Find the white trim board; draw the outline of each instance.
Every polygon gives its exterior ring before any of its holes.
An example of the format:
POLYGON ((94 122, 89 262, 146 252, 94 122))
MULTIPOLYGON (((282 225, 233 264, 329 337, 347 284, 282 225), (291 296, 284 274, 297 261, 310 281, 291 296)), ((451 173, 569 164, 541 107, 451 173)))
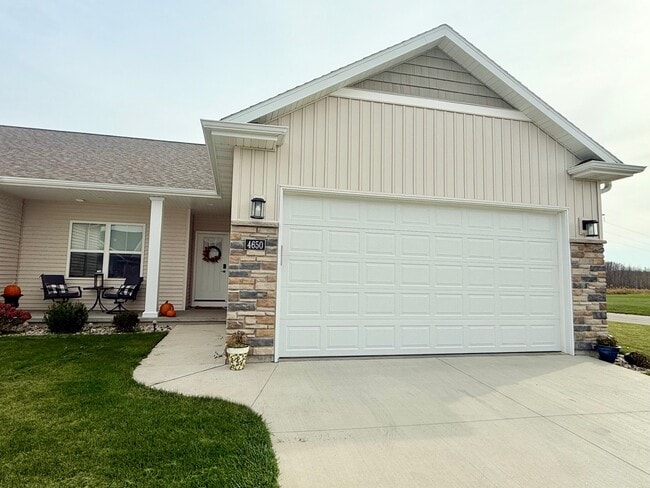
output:
POLYGON ((99 191, 106 191, 139 194, 163 196, 179 196, 199 198, 208 198, 217 199, 222 197, 212 190, 155 187, 138 185, 104 183, 33 178, 0 176, 0 186, 23 187, 74 190, 99 191))
POLYGON ((417 97, 403 95, 350 88, 343 88, 329 94, 334 97, 393 104, 446 111, 498 118, 522 121, 531 122, 529 118, 521 112, 516 110, 484 106, 455 102, 417 97))

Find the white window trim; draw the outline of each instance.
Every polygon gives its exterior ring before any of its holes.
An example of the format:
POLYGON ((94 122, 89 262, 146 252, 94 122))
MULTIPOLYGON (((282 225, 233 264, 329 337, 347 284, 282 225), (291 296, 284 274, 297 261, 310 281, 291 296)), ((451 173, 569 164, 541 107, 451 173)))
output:
POLYGON ((108 270, 110 255, 112 253, 124 253, 126 252, 110 251, 110 230, 112 225, 137 225, 142 227, 142 251, 129 251, 128 254, 140 254, 141 258, 140 263, 140 276, 143 276, 144 262, 144 251, 146 248, 146 224, 137 222, 94 221, 88 220, 71 220, 69 226, 69 236, 68 240, 65 278, 74 280, 77 279, 88 279, 92 277, 71 277, 69 274, 70 268, 71 252, 103 253, 102 269, 106 279, 117 280, 123 280, 123 278, 108 278, 108 270), (96 251, 83 249, 71 249, 72 229, 74 224, 86 224, 105 225, 106 229, 104 243, 104 249, 100 251, 96 251))

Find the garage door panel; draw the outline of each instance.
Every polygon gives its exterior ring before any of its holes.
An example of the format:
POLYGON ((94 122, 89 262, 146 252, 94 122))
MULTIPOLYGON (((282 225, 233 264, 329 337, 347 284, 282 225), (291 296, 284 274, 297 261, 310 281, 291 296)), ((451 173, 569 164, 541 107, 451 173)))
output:
POLYGON ((322 350, 321 345, 321 331, 320 327, 293 326, 284 330, 284 342, 287 346, 285 351, 290 352, 298 352, 302 353, 310 351, 313 352, 318 352, 322 350))
POLYGON ((376 316, 388 316, 392 317, 396 315, 397 310, 396 305, 396 293, 364 293, 364 306, 362 306, 362 311, 364 315, 369 317, 376 316))
POLYGON ((400 236, 401 252, 401 257, 424 258, 428 258, 430 254, 429 247, 429 235, 403 234, 400 236))
POLYGON ((528 240, 527 244, 528 254, 527 259, 532 262, 539 263, 546 263, 550 265, 557 265, 557 245, 555 242, 548 240, 528 240))
POLYGON ((417 316, 430 316, 432 311, 431 306, 432 298, 430 293, 401 293, 400 296, 401 300, 400 317, 417 316))
POLYGON ((392 233, 365 232, 365 254, 369 256, 374 256, 376 255, 388 257, 394 257, 397 253, 397 249, 396 245, 397 241, 397 236, 392 233))
POLYGON ((359 256, 361 249, 360 232, 346 231, 327 231, 327 239, 328 245, 327 252, 334 255, 339 254, 359 256))
POLYGON ((320 284, 322 281, 322 264, 321 260, 297 259, 293 259, 287 263, 287 282, 289 285, 298 284, 320 284))
POLYGON ((442 264, 434 267, 434 271, 435 279, 433 284, 437 287, 461 287, 463 283, 463 266, 459 264, 451 265, 447 264, 443 265, 442 264))
POLYGON ((461 237, 445 236, 434 236, 434 253, 435 257, 444 258, 463 258, 463 240, 461 237))
POLYGON ((476 294, 472 293, 466 295, 466 301, 467 307, 465 313, 463 314, 469 317, 476 316, 489 316, 491 317, 495 315, 495 294, 476 294))
POLYGON ((407 204, 390 201, 304 196, 296 199, 291 195, 286 201, 282 218, 283 262, 279 275, 278 346, 280 356, 330 356, 390 354, 435 354, 481 352, 555 351, 561 348, 558 222, 557 215, 529 211, 444 205, 407 204), (309 203, 313 199, 322 201, 320 205, 309 203), (305 207, 295 212, 293 206, 305 207))
POLYGON ((470 288, 488 288, 493 289, 495 285, 495 281, 497 277, 495 274, 495 267, 491 266, 471 266, 465 266, 465 274, 463 281, 470 288))
POLYGON ((304 291, 289 291, 287 294, 287 316, 303 316, 305 315, 316 316, 321 316, 321 299, 322 293, 319 291, 308 292, 304 291))
POLYGON ((332 326, 327 328, 326 333, 326 339, 327 349, 331 351, 343 351, 348 352, 357 351, 359 348, 359 328, 352 326, 332 326))
POLYGON ((323 231, 319 229, 301 228, 290 228, 287 237, 287 251, 295 253, 313 253, 322 254, 323 250, 322 239, 323 235, 323 231))
POLYGON ((496 254, 500 262, 523 262, 526 260, 527 252, 527 243, 525 239, 501 238, 497 238, 495 245, 497 253, 496 254))
POLYGON ((400 282, 403 286, 416 286, 429 288, 431 285, 431 271, 430 266, 418 264, 400 264, 399 267, 401 277, 400 282))
POLYGON ((463 298, 463 293, 434 293, 435 301, 435 309, 434 311, 436 316, 449 317, 464 317, 463 298))
POLYGON ((326 304, 327 315, 333 317, 337 316, 358 317, 360 314, 360 293, 348 292, 328 292, 326 297, 327 306, 326 304))
POLYGON ((495 253, 495 246, 494 239, 480 238, 466 238, 466 257, 470 259, 487 260, 494 261, 495 253))
POLYGON ((405 326, 400 328, 401 335, 399 343, 402 349, 429 349, 431 346, 431 327, 426 325, 419 326, 405 326))
POLYGON ((395 350, 396 346, 395 327, 390 325, 385 326, 367 326, 363 328, 362 337, 363 349, 373 352, 383 351, 383 353, 388 350, 395 350))
POLYGON ((470 349, 474 349, 478 348, 494 350, 497 346, 496 338, 497 338, 496 326, 492 325, 471 325, 466 328, 467 341, 466 346, 470 349))
POLYGON ((360 268, 362 264, 352 261, 331 261, 323 264, 327 268, 325 283, 332 285, 356 285, 360 284, 361 274, 360 268))
POLYGON ((549 266, 547 267, 529 268, 528 273, 528 284, 531 289, 536 289, 555 290, 557 281, 556 268, 549 266))
POLYGON ((394 263, 376 262, 367 262, 363 264, 364 270, 364 284, 369 286, 378 285, 388 285, 392 287, 394 286, 396 274, 396 266, 394 263))

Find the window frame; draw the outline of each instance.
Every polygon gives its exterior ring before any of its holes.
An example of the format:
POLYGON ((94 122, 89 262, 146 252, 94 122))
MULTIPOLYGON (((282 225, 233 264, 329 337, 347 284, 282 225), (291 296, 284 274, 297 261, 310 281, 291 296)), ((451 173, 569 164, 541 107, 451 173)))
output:
POLYGON ((146 247, 146 224, 137 222, 100 221, 80 220, 71 220, 69 224, 69 230, 65 276, 66 279, 88 279, 93 278, 84 276, 72 277, 69 275, 70 270, 71 254, 74 252, 96 254, 103 253, 102 268, 105 279, 118 280, 123 280, 125 277, 118 277, 108 278, 109 261, 111 254, 138 254, 141 256, 140 263, 140 276, 143 276, 144 262, 144 254, 146 247), (106 225, 103 250, 71 249, 72 240, 73 224, 81 224, 106 225), (141 251, 110 251, 111 226, 115 225, 136 225, 142 227, 142 247, 141 251))

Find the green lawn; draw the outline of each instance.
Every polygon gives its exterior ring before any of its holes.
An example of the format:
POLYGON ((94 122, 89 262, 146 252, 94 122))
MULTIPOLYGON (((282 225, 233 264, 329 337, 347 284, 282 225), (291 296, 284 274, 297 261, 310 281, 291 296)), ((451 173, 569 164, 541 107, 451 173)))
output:
POLYGON ((607 294, 607 308, 609 312, 643 315, 650 315, 650 294, 607 294))
POLYGON ((92 336, 3 337, 0 341, 0 487, 121 487, 176 486, 199 487, 277 487, 278 470, 268 431, 260 416, 246 407, 215 399, 191 398, 146 388, 132 381, 132 371, 139 362, 164 335, 159 333, 92 336))
POLYGON ((630 324, 615 322, 609 322, 609 332, 615 336, 621 346, 622 352, 638 351, 650 356, 650 326, 630 324))

